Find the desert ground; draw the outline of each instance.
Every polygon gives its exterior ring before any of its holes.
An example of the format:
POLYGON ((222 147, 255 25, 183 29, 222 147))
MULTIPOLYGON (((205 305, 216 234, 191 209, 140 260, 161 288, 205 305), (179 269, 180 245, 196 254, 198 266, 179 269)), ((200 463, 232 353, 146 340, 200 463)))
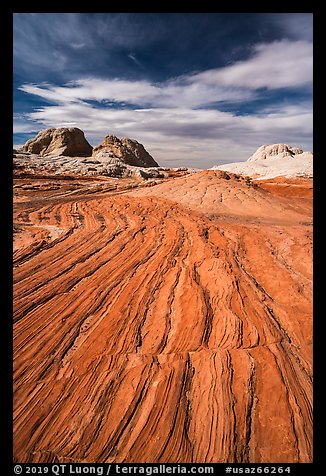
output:
POLYGON ((206 170, 195 173, 172 173, 164 179, 148 182, 129 178, 37 176, 18 176, 14 180, 14 459, 21 462, 312 462, 312 178, 278 178, 254 180, 220 170, 206 170))

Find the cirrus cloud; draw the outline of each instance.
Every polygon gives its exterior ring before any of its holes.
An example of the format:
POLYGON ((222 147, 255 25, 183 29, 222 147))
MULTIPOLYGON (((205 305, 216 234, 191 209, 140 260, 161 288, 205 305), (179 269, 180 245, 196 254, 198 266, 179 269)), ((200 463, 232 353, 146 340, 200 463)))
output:
POLYGON ((201 72, 196 77, 198 80, 210 85, 215 84, 237 87, 245 87, 250 89, 265 88, 271 89, 282 88, 290 88, 303 86, 311 84, 312 80, 313 64, 313 46, 311 42, 303 40, 293 41, 285 39, 267 44, 258 44, 253 47, 254 53, 252 57, 244 61, 239 61, 227 67, 201 72))

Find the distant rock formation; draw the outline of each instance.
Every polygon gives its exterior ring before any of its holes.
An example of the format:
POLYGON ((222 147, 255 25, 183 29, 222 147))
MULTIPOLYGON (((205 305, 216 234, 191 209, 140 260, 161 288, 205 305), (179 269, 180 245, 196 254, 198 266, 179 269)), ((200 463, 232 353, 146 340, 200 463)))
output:
POLYGON ((82 156, 91 156, 93 148, 86 139, 83 131, 74 127, 72 128, 50 128, 39 132, 35 138, 28 140, 22 149, 22 151, 43 156, 67 156, 71 157, 82 156))
POLYGON ((268 158, 277 156, 281 155, 283 158, 288 157, 292 157, 295 155, 302 154, 303 150, 297 147, 292 147, 286 144, 275 144, 271 145, 263 145, 257 149, 257 150, 246 162, 254 162, 268 159, 268 158))
POLYGON ((310 152, 303 152, 303 150, 297 147, 293 147, 286 144, 275 144, 271 145, 262 145, 247 161, 228 163, 212 167, 213 170, 222 170, 234 173, 248 176, 259 179, 268 179, 278 177, 304 177, 309 178, 313 176, 313 154, 310 152))
POLYGON ((117 164, 117 160, 127 165, 146 168, 149 167, 158 167, 157 163, 149 153, 145 149, 143 145, 136 141, 128 138, 118 138, 113 135, 107 135, 101 144, 93 149, 93 157, 95 157, 102 162, 117 164))

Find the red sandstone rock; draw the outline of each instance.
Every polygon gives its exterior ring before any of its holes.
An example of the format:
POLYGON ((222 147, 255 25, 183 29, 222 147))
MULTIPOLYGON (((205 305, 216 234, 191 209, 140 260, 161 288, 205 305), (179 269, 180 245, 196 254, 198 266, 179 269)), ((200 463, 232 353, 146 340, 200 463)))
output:
POLYGON ((17 181, 14 220, 17 237, 14 258, 14 457, 21 462, 240 462, 310 462, 312 458, 312 221, 311 181, 254 183, 221 171, 204 171, 193 175, 169 180, 159 185, 127 191, 132 182, 98 181, 69 182, 57 180, 61 188, 20 188, 27 180, 17 181))

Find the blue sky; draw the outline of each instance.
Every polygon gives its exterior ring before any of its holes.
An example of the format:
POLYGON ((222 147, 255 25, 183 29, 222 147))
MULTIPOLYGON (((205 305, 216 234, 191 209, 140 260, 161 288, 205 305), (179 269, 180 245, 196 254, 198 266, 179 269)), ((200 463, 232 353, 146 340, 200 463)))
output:
POLYGON ((108 134, 135 139, 142 143, 161 166, 190 166, 204 168, 222 163, 245 160, 261 145, 282 142, 312 151, 312 14, 303 13, 50 13, 15 13, 14 18, 14 145, 20 145, 41 130, 50 127, 80 127, 94 147, 108 134))

